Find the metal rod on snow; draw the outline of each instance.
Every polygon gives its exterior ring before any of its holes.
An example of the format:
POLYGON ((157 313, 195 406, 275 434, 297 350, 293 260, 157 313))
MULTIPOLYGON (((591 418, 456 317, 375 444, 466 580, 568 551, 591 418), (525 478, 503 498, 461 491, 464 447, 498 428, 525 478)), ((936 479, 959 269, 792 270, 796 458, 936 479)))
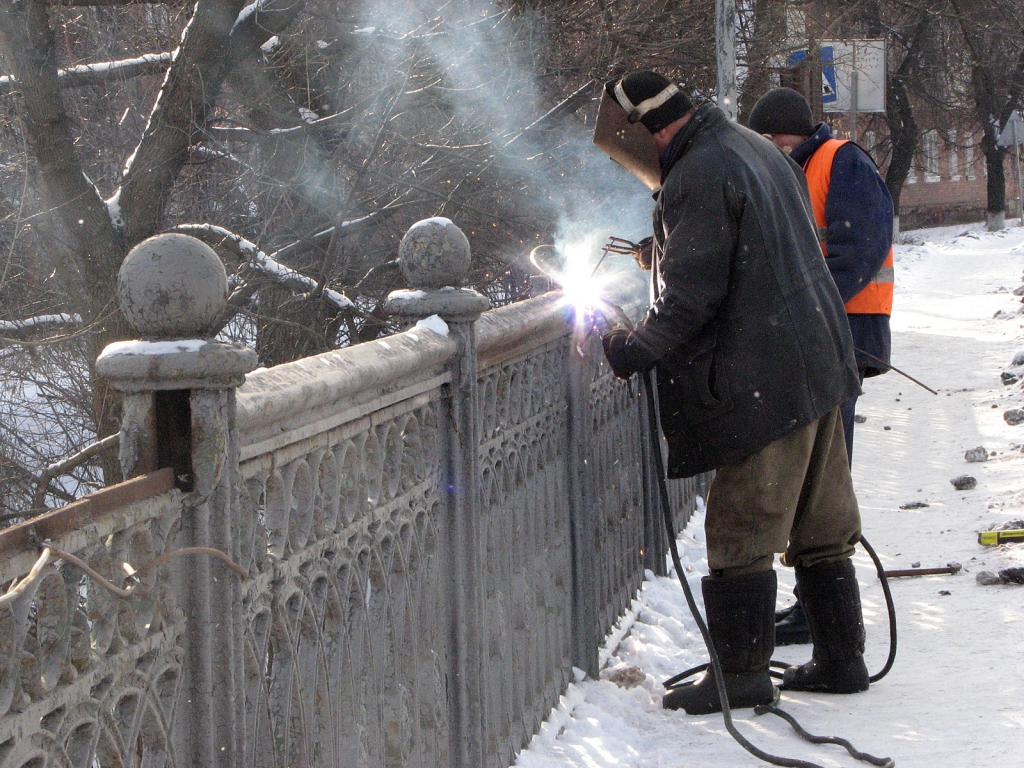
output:
POLYGON ((931 388, 912 376, 889 363, 859 348, 854 347, 855 352, 883 365, 901 375, 935 395, 939 395, 937 391, 931 388))
POLYGON ((963 567, 959 564, 951 564, 945 567, 933 568, 922 568, 908 569, 888 570, 884 572, 887 578, 914 577, 933 575, 953 575, 958 573, 963 567))

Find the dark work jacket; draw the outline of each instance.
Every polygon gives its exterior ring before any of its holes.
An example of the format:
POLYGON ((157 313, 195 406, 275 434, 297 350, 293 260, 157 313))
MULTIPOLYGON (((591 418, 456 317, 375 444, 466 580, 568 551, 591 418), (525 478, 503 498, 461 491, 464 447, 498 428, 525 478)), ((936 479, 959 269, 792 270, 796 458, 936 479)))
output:
POLYGON ((681 478, 736 462, 789 433, 812 422, 860 392, 844 305, 822 259, 803 171, 766 139, 728 120, 716 106, 703 105, 677 133, 663 163, 663 187, 657 196, 654 217, 654 305, 626 341, 626 350, 638 369, 656 366, 662 426, 669 445, 669 476, 681 478))
MULTIPOLYGON (((827 265, 845 304, 867 285, 886 259, 892 243, 893 205, 889 192, 872 159, 856 144, 849 142, 837 151, 833 161, 825 208, 827 265)), ((891 347, 890 318, 883 314, 850 314, 849 319, 854 346, 871 356, 857 354, 858 369, 868 377, 886 372, 888 368, 870 357, 890 363, 891 347)), ((806 141, 794 148, 791 154, 792 159, 802 167, 825 142, 833 137, 828 126, 822 122, 806 141)))

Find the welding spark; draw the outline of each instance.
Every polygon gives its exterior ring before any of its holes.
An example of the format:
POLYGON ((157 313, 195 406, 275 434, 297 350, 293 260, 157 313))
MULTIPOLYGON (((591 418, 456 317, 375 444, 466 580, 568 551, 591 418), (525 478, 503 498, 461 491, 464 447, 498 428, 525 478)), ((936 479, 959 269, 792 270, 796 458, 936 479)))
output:
POLYGON ((583 337, 591 330, 605 330, 617 324, 631 325, 620 308, 607 300, 608 288, 625 273, 612 269, 601 269, 608 254, 619 252, 606 245, 596 263, 592 259, 596 244, 591 239, 564 244, 560 247, 545 245, 534 248, 529 258, 537 268, 560 286, 563 294, 562 305, 573 310, 574 320, 578 336, 583 337))

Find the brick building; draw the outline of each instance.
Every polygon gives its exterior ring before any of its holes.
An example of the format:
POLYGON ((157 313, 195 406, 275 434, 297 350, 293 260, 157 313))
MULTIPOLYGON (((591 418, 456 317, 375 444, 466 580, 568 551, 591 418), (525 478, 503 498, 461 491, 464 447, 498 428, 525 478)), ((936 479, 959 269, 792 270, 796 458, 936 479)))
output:
MULTIPOLYGON (((983 221, 985 217, 987 194, 987 175, 984 155, 980 148, 980 133, 973 134, 958 130, 942 130, 935 128, 922 133, 914 163, 902 190, 900 204, 900 225, 903 230, 927 226, 983 221)), ((873 119, 858 135, 858 141, 880 165, 884 176, 887 160, 884 119, 873 119)), ((1007 153, 1004 163, 1006 186, 1006 218, 1017 216, 1017 179, 1013 151, 1007 153)), ((849 135, 839 118, 836 133, 841 136, 849 135)))

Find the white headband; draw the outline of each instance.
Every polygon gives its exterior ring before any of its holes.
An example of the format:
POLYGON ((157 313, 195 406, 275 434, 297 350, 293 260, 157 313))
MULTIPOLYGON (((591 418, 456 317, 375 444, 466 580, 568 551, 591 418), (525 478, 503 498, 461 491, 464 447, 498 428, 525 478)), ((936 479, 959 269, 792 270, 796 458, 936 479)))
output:
POLYGON ((624 91, 621 79, 614 87, 615 97, 620 106, 627 112, 629 123, 638 123, 645 114, 660 107, 679 91, 678 87, 671 83, 655 96, 649 98, 634 106, 624 91))

